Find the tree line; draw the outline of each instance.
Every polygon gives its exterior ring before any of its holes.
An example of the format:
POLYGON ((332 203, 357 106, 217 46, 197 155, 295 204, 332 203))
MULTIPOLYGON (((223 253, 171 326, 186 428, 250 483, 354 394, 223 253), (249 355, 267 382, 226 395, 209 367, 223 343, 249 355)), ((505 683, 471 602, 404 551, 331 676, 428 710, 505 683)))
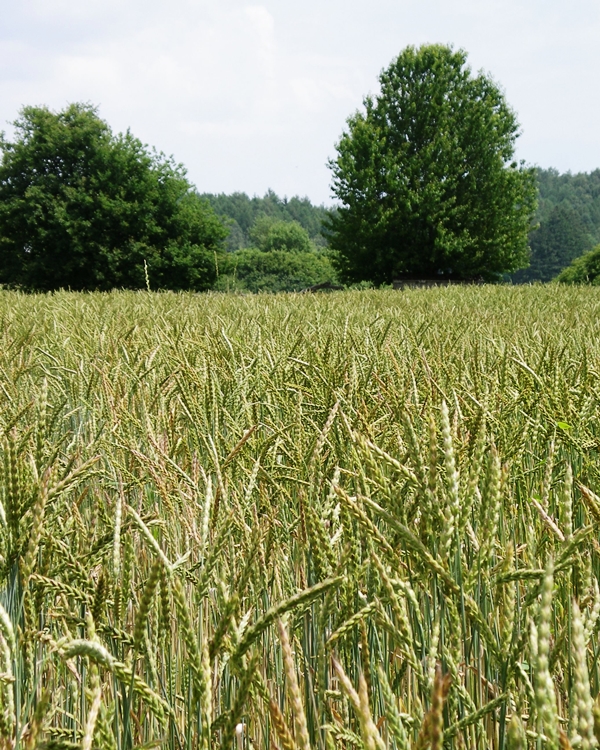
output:
POLYGON ((262 197, 256 196, 250 197, 241 191, 229 195, 204 193, 200 197, 209 203, 217 215, 225 218, 229 233, 226 243, 227 250, 236 250, 253 245, 252 228, 257 220, 265 217, 284 222, 296 222, 305 229, 312 243, 318 247, 325 247, 327 242, 324 232, 324 227, 329 211, 324 205, 313 205, 308 197, 293 196, 292 198, 280 197, 271 189, 262 197))
MULTIPOLYGON (((222 291, 242 291, 261 292, 299 291, 321 284, 335 281, 336 275, 331 256, 320 234, 310 236, 309 231, 298 221, 275 217, 264 212, 258 212, 253 222, 248 228, 245 243, 225 254, 215 288, 222 291)), ((305 214, 304 219, 309 226, 314 226, 310 220, 320 209, 314 206, 311 217, 310 202, 304 201, 305 214)), ((276 205, 276 196, 270 191, 264 199, 252 199, 256 206, 264 202, 276 205)), ((234 219, 222 216, 229 226, 234 219)), ((283 200, 281 204, 285 206, 287 202, 283 200)))
POLYGON ((515 283, 538 281, 546 282, 552 280, 574 261, 600 243, 600 168, 589 173, 561 174, 555 169, 538 169, 536 175, 538 190, 538 207, 535 218, 536 227, 529 233, 530 263, 528 268, 517 271, 512 278, 515 283))
MULTIPOLYGON (((182 165, 143 144, 129 132, 115 135, 90 104, 71 104, 58 114, 45 107, 25 107, 16 123, 14 140, 0 137, 0 284, 25 290, 143 288, 203 291, 209 289, 291 291, 327 281, 380 285, 399 279, 549 281, 600 242, 600 170, 584 175, 560 175, 554 170, 538 170, 514 159, 519 123, 498 85, 487 74, 471 72, 465 51, 442 45, 407 47, 379 76, 379 94, 364 98, 362 108, 349 117, 329 164, 336 207, 313 206, 307 198, 280 198, 270 190, 265 196, 198 194, 182 165)), ((594 261, 584 260, 561 280, 592 280, 594 261)))
MULTIPOLYGON (((509 277, 512 283, 548 282, 558 277, 561 272, 600 243, 600 169, 587 173, 559 173, 555 168, 545 169, 537 167, 535 171, 538 200, 538 206, 528 238, 530 265, 525 269, 518 270, 509 277)), ((263 197, 250 197, 243 193, 228 195, 202 194, 231 229, 226 243, 229 250, 238 250, 253 246, 252 227, 254 222, 264 216, 271 216, 286 222, 296 221, 305 229, 312 242, 319 247, 328 248, 326 228, 329 212, 336 210, 312 204, 308 198, 279 198, 272 190, 263 197)), ((572 274, 565 274, 564 279, 570 279, 572 274)))

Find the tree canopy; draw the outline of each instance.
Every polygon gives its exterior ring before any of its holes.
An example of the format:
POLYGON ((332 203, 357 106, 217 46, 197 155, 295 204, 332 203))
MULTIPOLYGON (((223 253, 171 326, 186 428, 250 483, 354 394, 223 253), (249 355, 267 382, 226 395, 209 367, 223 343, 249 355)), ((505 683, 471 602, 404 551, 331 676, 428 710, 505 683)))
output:
POLYGON ((335 282, 337 278, 326 247, 326 241, 321 232, 323 220, 327 214, 326 208, 312 205, 307 198, 281 199, 270 189, 263 198, 250 198, 244 193, 229 195, 205 195, 230 230, 226 245, 229 251, 220 263, 220 272, 215 288, 219 290, 250 292, 289 292, 300 291, 321 283, 335 282))
POLYGON ((536 203, 535 171, 513 161, 518 122, 496 83, 484 74, 473 75, 466 63, 466 52, 439 45, 426 45, 417 49, 408 46, 380 76, 380 93, 364 99, 364 112, 357 112, 346 121, 348 126, 337 145, 337 157, 329 162, 333 177, 332 188, 341 205, 330 220, 331 244, 341 276, 346 281, 369 280, 380 284, 402 275, 497 278, 502 274, 528 265, 527 237, 536 203))
POLYGON ((44 107, 25 107, 15 125, 15 140, 0 139, 0 283, 41 291, 65 288, 80 290, 145 287, 147 273, 153 288, 205 290, 215 280, 215 256, 227 232, 206 201, 201 200, 187 179, 183 167, 149 149, 129 132, 115 136, 91 105, 72 104, 57 114, 44 107))

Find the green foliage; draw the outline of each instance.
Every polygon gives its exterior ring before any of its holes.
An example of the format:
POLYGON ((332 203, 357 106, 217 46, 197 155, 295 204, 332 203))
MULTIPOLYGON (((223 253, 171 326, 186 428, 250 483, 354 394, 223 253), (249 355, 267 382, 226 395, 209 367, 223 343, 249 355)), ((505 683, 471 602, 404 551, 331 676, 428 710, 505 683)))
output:
POLYGON ((249 240, 253 243, 253 247, 243 248, 227 254, 222 263, 221 274, 216 285, 219 290, 263 292, 288 292, 299 291, 320 283, 335 280, 336 275, 328 254, 316 248, 311 240, 307 231, 296 221, 282 220, 264 214, 258 216, 248 231, 249 240))
POLYGON ((561 174, 555 169, 538 169, 536 171, 539 193, 539 201, 536 217, 541 224, 546 223, 556 205, 572 209, 579 217, 587 234, 591 236, 594 245, 600 241, 600 168, 588 173, 573 174, 569 172, 561 174))
POLYGON ((539 169, 535 170, 538 187, 538 207, 535 218, 539 223, 538 227, 530 233, 529 240, 531 255, 531 264, 529 268, 518 271, 511 277, 516 284, 535 280, 548 281, 553 278, 575 258, 590 250, 594 244, 600 242, 600 169, 590 173, 560 174, 556 169, 539 169))
POLYGON ((291 222, 278 220, 263 215, 257 219, 250 230, 250 238, 255 246, 259 249, 266 252, 272 251, 305 252, 310 252, 314 249, 307 231, 296 221, 291 222))
POLYGON ((589 252, 577 258, 557 276, 557 281, 564 283, 575 284, 585 284, 600 285, 600 243, 589 252))
POLYGON ((207 203, 195 194, 181 166, 149 149, 129 133, 115 136, 93 107, 74 103, 58 114, 44 107, 25 107, 16 123, 15 141, 1 140, 2 161, 0 165, 0 283, 38 290, 65 288, 79 290, 145 287, 144 263, 152 285, 157 288, 203 290, 211 285, 215 276, 214 254, 227 233, 207 203))
POLYGON ((526 269, 518 271, 513 275, 513 281, 519 283, 537 280, 545 282, 555 278, 557 274, 574 260, 592 247, 592 241, 579 214, 566 204, 562 203, 553 207, 547 219, 541 223, 539 228, 531 233, 530 238, 531 259, 530 266, 526 269))
POLYGON ((338 157, 330 162, 334 191, 342 205, 330 221, 331 243, 342 278, 348 281, 370 280, 383 284, 402 274, 466 278, 480 276, 490 280, 527 264, 527 235, 536 203, 535 172, 512 161, 519 126, 499 87, 483 73, 473 76, 466 64, 466 53, 438 45, 426 45, 416 49, 408 46, 380 77, 381 93, 364 98, 365 111, 353 114, 337 146, 338 157))
POLYGON ((323 233, 323 224, 329 212, 324 206, 314 206, 308 198, 300 198, 296 196, 289 199, 279 197, 270 189, 262 198, 255 196, 251 198, 244 193, 222 194, 203 194, 201 197, 207 200, 218 215, 225 219, 230 230, 227 246, 230 251, 252 246, 251 232, 253 225, 263 217, 286 222, 295 221, 307 231, 312 242, 319 247, 325 247, 327 242, 323 233))
POLYGON ((216 288, 222 290, 261 292, 288 292, 299 291, 320 283, 335 280, 336 275, 328 255, 323 252, 299 251, 291 252, 286 249, 276 249, 265 251, 248 247, 227 255, 224 274, 219 277, 216 288))

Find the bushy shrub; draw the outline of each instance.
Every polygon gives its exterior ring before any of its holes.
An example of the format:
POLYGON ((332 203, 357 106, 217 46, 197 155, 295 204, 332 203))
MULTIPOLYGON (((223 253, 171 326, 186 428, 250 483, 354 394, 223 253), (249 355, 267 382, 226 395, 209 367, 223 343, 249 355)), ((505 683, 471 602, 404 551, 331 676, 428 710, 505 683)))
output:
POLYGON ((216 288, 222 290, 260 292, 286 292, 299 291, 320 283, 335 280, 335 273, 327 253, 312 251, 306 252, 282 250, 266 251, 250 248, 228 254, 225 267, 218 280, 216 288))
POLYGON ((576 259, 558 275, 557 280, 562 283, 600 285, 600 243, 590 251, 576 259))
POLYGON ((276 220, 266 215, 257 219, 250 231, 250 238, 254 246, 264 252, 277 251, 285 251, 299 253, 307 253, 315 249, 306 230, 297 221, 286 221, 276 220))

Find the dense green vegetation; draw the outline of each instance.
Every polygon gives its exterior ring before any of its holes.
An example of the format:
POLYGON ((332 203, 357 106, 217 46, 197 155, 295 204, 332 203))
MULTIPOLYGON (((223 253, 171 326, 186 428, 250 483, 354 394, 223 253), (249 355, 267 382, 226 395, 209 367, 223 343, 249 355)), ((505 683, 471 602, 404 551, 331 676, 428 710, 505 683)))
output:
MULTIPOLYGON (((530 266, 511 274, 513 283, 552 280, 575 259, 587 252, 600 240, 600 169, 588 174, 560 174, 557 170, 537 168, 538 206, 534 221, 538 227, 529 233, 530 266)), ((312 243, 318 247, 326 247, 327 211, 325 207, 312 205, 308 199, 292 198, 289 202, 279 198, 271 191, 263 198, 250 198, 244 194, 205 196, 218 213, 229 220, 230 235, 226 242, 230 250, 256 246, 252 238, 252 226, 266 217, 272 217, 287 222, 298 221, 307 231, 312 243)), ((229 277, 218 284, 222 288, 233 288, 229 277)), ((287 286, 288 290, 310 286, 306 277, 307 283, 287 286)), ((269 289, 269 282, 265 278, 262 289, 269 289)), ((257 289, 256 283, 251 283, 247 288, 257 289)))
MULTIPOLYGON (((495 145, 507 160, 515 138, 515 118, 492 83, 484 77, 472 78, 463 54, 439 46, 406 50, 382 75, 382 93, 377 100, 365 99, 367 115, 357 114, 338 145, 339 159, 333 163, 334 185, 343 205, 333 209, 312 205, 308 198, 280 198, 271 190, 264 196, 197 194, 179 164, 147 148, 129 133, 115 136, 90 105, 75 104, 56 114, 43 107, 25 107, 16 125, 15 141, 0 139, 0 284, 28 290, 142 288, 185 290, 298 291, 323 282, 385 282, 398 275, 498 278, 500 266, 523 260, 520 245, 504 224, 504 237, 493 239, 494 214, 501 209, 494 197, 494 175, 524 189, 532 173, 512 164, 502 175, 477 162, 476 129, 463 132, 471 105, 473 118, 481 124, 489 113, 496 113, 495 145), (450 175, 457 154, 463 154, 470 171, 450 175), (410 109, 421 97, 434 104, 418 108, 420 119, 411 121, 410 109), (380 122, 391 124, 384 138, 380 122), (491 231, 487 239, 475 227, 491 231), (482 199, 479 209, 469 201, 482 199), (426 184, 418 175, 428 173, 426 184)), ((587 174, 560 174, 555 170, 536 169, 539 203, 536 218, 539 227, 529 234, 530 266, 512 274, 513 282, 550 281, 600 240, 600 170, 587 174)), ((575 279, 586 264, 579 263, 569 277, 575 279)), ((523 220, 531 196, 521 202, 523 220)))
MULTIPOLYGON (((537 168, 538 204, 535 220, 538 227, 529 233, 530 266, 511 274, 513 283, 540 281, 547 282, 553 279, 574 260, 590 250, 600 238, 600 170, 587 174, 559 174, 557 170, 537 168)), ((253 226, 269 226, 269 219, 289 223, 297 221, 306 229, 311 242, 317 248, 326 247, 327 210, 322 206, 313 206, 308 199, 285 201, 270 192, 263 198, 250 198, 243 194, 206 196, 217 212, 226 219, 230 234, 226 244, 231 250, 260 246, 257 233, 253 233, 253 226), (285 211, 285 206, 294 206, 290 212, 285 211)), ((260 272, 254 274, 259 282, 251 281, 246 285, 239 279, 235 287, 230 272, 217 284, 218 288, 246 288, 250 290, 284 288, 289 291, 310 286, 310 280, 318 277, 311 273, 301 282, 290 278, 288 283, 272 285, 268 278, 260 279, 260 272)), ((247 258, 254 257, 255 249, 249 254, 244 252, 232 265, 245 266, 247 258)), ((286 255, 279 276, 285 279, 286 269, 292 262, 286 255)), ((334 278, 332 269, 328 268, 328 274, 334 278)))
POLYGON ((537 217, 541 223, 547 221, 554 208, 558 206, 563 206, 573 209, 579 216, 586 232, 595 243, 600 242, 600 168, 589 173, 560 173, 554 169, 541 169, 537 168, 537 177, 539 188, 539 197, 537 217))
POLYGON ((215 288, 222 291, 279 292, 302 291, 316 285, 335 281, 335 272, 327 255, 322 252, 291 252, 287 250, 263 251, 252 247, 231 253, 226 259, 215 288))
POLYGON ((244 193, 234 193, 230 195, 205 193, 200 196, 209 202, 217 214, 225 219, 230 232, 226 245, 230 251, 253 246, 252 229, 257 221, 265 217, 280 221, 299 223, 307 232, 313 244, 321 248, 327 244, 323 231, 323 223, 329 212, 324 206, 313 205, 308 198, 293 197, 289 199, 279 197, 270 189, 262 198, 255 196, 251 198, 244 193))
POLYGON ((579 257, 578 257, 558 275, 558 281, 564 283, 571 283, 600 285, 600 243, 595 248, 579 257))
POLYGON ((590 238, 578 213, 570 207, 563 205, 557 205, 551 211, 547 219, 540 223, 539 227, 530 234, 530 266, 513 274, 513 280, 517 283, 536 281, 546 282, 555 278, 559 272, 576 258, 583 254, 590 246, 590 238))
POLYGON ((189 295, 133 293, 28 295, 0 292, 0 747, 4 750, 121 748, 300 750, 459 750, 594 748, 598 731, 600 575, 600 290, 556 285, 282 296, 189 295))
MULTIPOLYGON (((184 168, 140 143, 129 133, 115 136, 91 105, 73 104, 56 114, 44 107, 24 107, 13 142, 0 137, 0 284, 25 290, 144 288, 180 290, 297 291, 326 282, 388 283, 397 275, 499 279, 502 272, 531 260, 529 267, 512 272, 512 282, 550 281, 600 241, 600 169, 588 174, 560 174, 554 169, 535 169, 538 189, 537 227, 529 233, 529 253, 525 252, 523 232, 533 205, 533 172, 510 161, 517 132, 516 120, 495 84, 483 75, 472 77, 464 53, 438 46, 406 49, 381 75, 381 95, 365 99, 366 112, 354 114, 337 147, 339 157, 331 163, 339 206, 328 209, 296 196, 288 200, 269 191, 261 198, 240 193, 199 195, 186 178, 184 168)), ((569 281, 596 277, 588 257, 565 273, 569 281)))
POLYGON ((147 274, 155 288, 205 290, 212 285, 215 278, 215 254, 227 233, 208 204, 197 196, 180 166, 142 145, 130 132, 116 136, 90 105, 74 104, 55 114, 45 107, 25 107, 16 123, 15 141, 0 138, 0 283, 32 290, 54 290, 62 287, 77 290, 108 290, 116 287, 144 288, 147 274))
POLYGON ((516 272, 512 278, 517 283, 533 281, 550 281, 576 258, 588 251, 600 241, 600 169, 590 173, 570 174, 559 174, 555 169, 536 169, 539 193, 536 220, 540 227, 530 233, 531 263, 529 268, 516 272))
POLYGON ((336 275, 327 248, 317 245, 303 226, 295 220, 278 219, 260 212, 247 230, 249 246, 230 251, 221 261, 215 288, 222 291, 278 292, 287 291, 302 291, 315 285, 335 281, 336 275))
POLYGON ((364 111, 358 111, 347 120, 348 127, 337 144, 337 157, 330 162, 333 179, 333 191, 341 204, 330 222, 332 255, 343 280, 353 282, 367 279, 381 285, 401 276, 499 279, 501 275, 527 265, 527 238, 536 204, 535 171, 514 162, 514 145, 519 132, 517 120, 496 83, 484 74, 473 75, 466 63, 466 52, 439 45, 424 45, 420 48, 408 47, 379 75, 380 93, 364 98, 364 111))

